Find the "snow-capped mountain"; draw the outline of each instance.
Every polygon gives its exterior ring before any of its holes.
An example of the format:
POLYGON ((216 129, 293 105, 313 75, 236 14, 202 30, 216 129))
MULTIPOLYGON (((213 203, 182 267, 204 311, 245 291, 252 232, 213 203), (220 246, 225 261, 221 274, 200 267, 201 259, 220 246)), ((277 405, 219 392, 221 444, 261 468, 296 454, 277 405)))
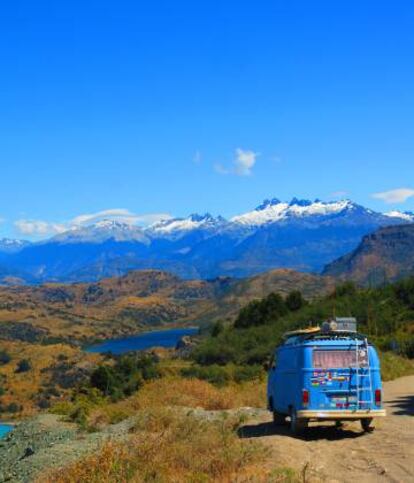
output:
POLYGON ((24 240, 6 238, 0 239, 0 252, 3 253, 15 253, 21 250, 30 244, 31 243, 25 240, 24 240))
POLYGON ((402 220, 406 222, 410 223, 414 222, 414 212, 407 211, 403 212, 399 211, 391 211, 386 213, 385 212, 385 216, 402 220))
POLYGON ((145 234, 142 228, 129 224, 113 220, 103 220, 91 225, 76 227, 55 236, 50 240, 46 242, 67 243, 102 243, 109 240, 121 242, 126 241, 141 242, 139 243, 149 244, 150 240, 145 234))
POLYGON ((223 217, 219 216, 215 219, 211 214, 207 213, 203 215, 193 214, 186 218, 173 218, 161 221, 150 226, 146 231, 153 237, 160 238, 164 237, 171 238, 178 238, 196 230, 202 230, 210 232, 224 227, 228 223, 223 217))
POLYGON ((251 226, 261 226, 266 224, 289 220, 295 218, 301 218, 318 216, 319 217, 324 217, 352 210, 356 210, 360 207, 349 200, 345 200, 334 202, 323 202, 318 199, 314 201, 306 200, 301 200, 294 198, 288 203, 275 198, 271 200, 266 200, 254 210, 232 218, 231 221, 239 224, 251 226))
POLYGON ((303 271, 321 271, 325 265, 356 248, 362 237, 384 226, 414 222, 414 215, 410 213, 393 212, 385 214, 373 211, 349 200, 327 202, 293 199, 288 203, 275 198, 263 202, 255 209, 227 220, 219 216, 193 214, 186 218, 174 218, 162 221, 145 228, 110 220, 104 220, 89 226, 76 227, 43 242, 24 246, 15 252, 2 255, 2 266, 9 272, 24 273, 39 281, 92 281, 106 276, 119 275, 134 269, 157 269, 166 270, 187 278, 211 278, 222 275, 242 277, 276 268, 291 268, 303 271))

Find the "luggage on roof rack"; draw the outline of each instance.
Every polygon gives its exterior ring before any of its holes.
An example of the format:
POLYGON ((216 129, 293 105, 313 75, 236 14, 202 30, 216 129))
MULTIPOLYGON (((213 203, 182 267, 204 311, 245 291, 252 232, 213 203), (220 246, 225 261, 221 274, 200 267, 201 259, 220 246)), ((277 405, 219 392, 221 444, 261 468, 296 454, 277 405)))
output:
POLYGON ((303 329, 299 329, 292 331, 286 332, 283 337, 286 338, 297 336, 313 336, 331 334, 351 334, 357 335, 357 322, 356 318, 350 317, 335 317, 337 318, 323 322, 321 326, 310 327, 303 329))

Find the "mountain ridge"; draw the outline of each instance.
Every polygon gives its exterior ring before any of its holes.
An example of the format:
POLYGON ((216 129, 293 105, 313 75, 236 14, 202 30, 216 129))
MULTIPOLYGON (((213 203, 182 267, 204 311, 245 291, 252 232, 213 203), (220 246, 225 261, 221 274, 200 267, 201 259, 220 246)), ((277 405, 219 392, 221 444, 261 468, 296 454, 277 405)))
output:
POLYGON ((342 279, 352 280, 362 285, 376 286, 390 283, 409 276, 414 275, 414 223, 382 228, 364 237, 356 249, 327 265, 322 274, 342 279))
POLYGON ((47 281, 69 282, 98 280, 103 277, 117 276, 134 269, 155 269, 171 271, 185 278, 213 278, 218 276, 245 277, 276 268, 288 268, 309 272, 320 272, 325 265, 356 248, 362 237, 383 226, 406 223, 414 220, 414 215, 394 211, 386 214, 373 211, 349 200, 326 202, 317 199, 313 201, 294 198, 289 202, 282 202, 277 197, 263 202, 251 211, 227 220, 220 216, 193 214, 186 218, 171 218, 143 227, 112 220, 103 220, 91 225, 74 227, 49 239, 27 245, 8 253, 0 251, 0 272, 10 277, 16 276, 30 283, 39 283, 47 281))

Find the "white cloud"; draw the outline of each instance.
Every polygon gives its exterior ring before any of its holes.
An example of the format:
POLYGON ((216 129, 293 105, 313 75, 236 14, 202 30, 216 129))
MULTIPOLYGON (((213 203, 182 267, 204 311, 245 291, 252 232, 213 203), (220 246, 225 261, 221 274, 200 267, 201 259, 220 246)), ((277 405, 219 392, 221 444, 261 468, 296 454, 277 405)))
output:
POLYGON ((256 159, 259 154, 254 152, 250 150, 245 150, 238 148, 236 151, 236 159, 233 161, 235 166, 235 174, 242 176, 247 176, 251 175, 254 166, 256 162, 256 159))
POLYGON ((52 236, 71 229, 89 225, 105 219, 114 220, 132 225, 147 226, 154 223, 171 218, 171 215, 164 213, 158 213, 138 215, 126 209, 107 209, 99 212, 79 215, 66 222, 50 222, 42 220, 21 219, 14 222, 14 226, 18 233, 25 236, 40 237, 52 236))
POLYGON ((71 220, 69 224, 73 226, 80 226, 88 224, 104 219, 111 219, 121 221, 130 224, 134 224, 138 216, 126 209, 109 209, 98 212, 90 214, 83 214, 79 215, 71 220))
POLYGON ((240 176, 248 176, 252 174, 252 171, 256 163, 257 158, 260 154, 255 152, 251 150, 244 150, 240 148, 236 148, 235 157, 233 161, 233 165, 231 169, 229 169, 218 163, 214 165, 214 168, 217 173, 225 175, 226 174, 234 174, 240 176))
POLYGON ((406 202, 409 198, 414 197, 414 189, 406 188, 399 188, 392 190, 383 192, 375 193, 372 196, 373 198, 381 200, 388 204, 397 204, 406 202))
POLYGON ((61 233, 67 230, 67 228, 65 225, 57 223, 50 223, 45 221, 37 220, 23 220, 17 220, 14 224, 15 227, 20 234, 27 236, 44 236, 56 234, 61 233))

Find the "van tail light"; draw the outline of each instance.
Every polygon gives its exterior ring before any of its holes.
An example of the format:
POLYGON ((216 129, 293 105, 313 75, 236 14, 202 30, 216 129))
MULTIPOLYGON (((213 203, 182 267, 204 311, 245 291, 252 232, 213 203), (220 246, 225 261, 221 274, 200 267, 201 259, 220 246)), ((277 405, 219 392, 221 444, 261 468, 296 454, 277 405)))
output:
POLYGON ((309 404, 309 391, 305 389, 303 389, 302 394, 302 402, 303 406, 308 406, 309 404))
POLYGON ((382 393, 380 389, 376 389, 375 392, 375 404, 378 406, 380 406, 382 401, 382 393))

